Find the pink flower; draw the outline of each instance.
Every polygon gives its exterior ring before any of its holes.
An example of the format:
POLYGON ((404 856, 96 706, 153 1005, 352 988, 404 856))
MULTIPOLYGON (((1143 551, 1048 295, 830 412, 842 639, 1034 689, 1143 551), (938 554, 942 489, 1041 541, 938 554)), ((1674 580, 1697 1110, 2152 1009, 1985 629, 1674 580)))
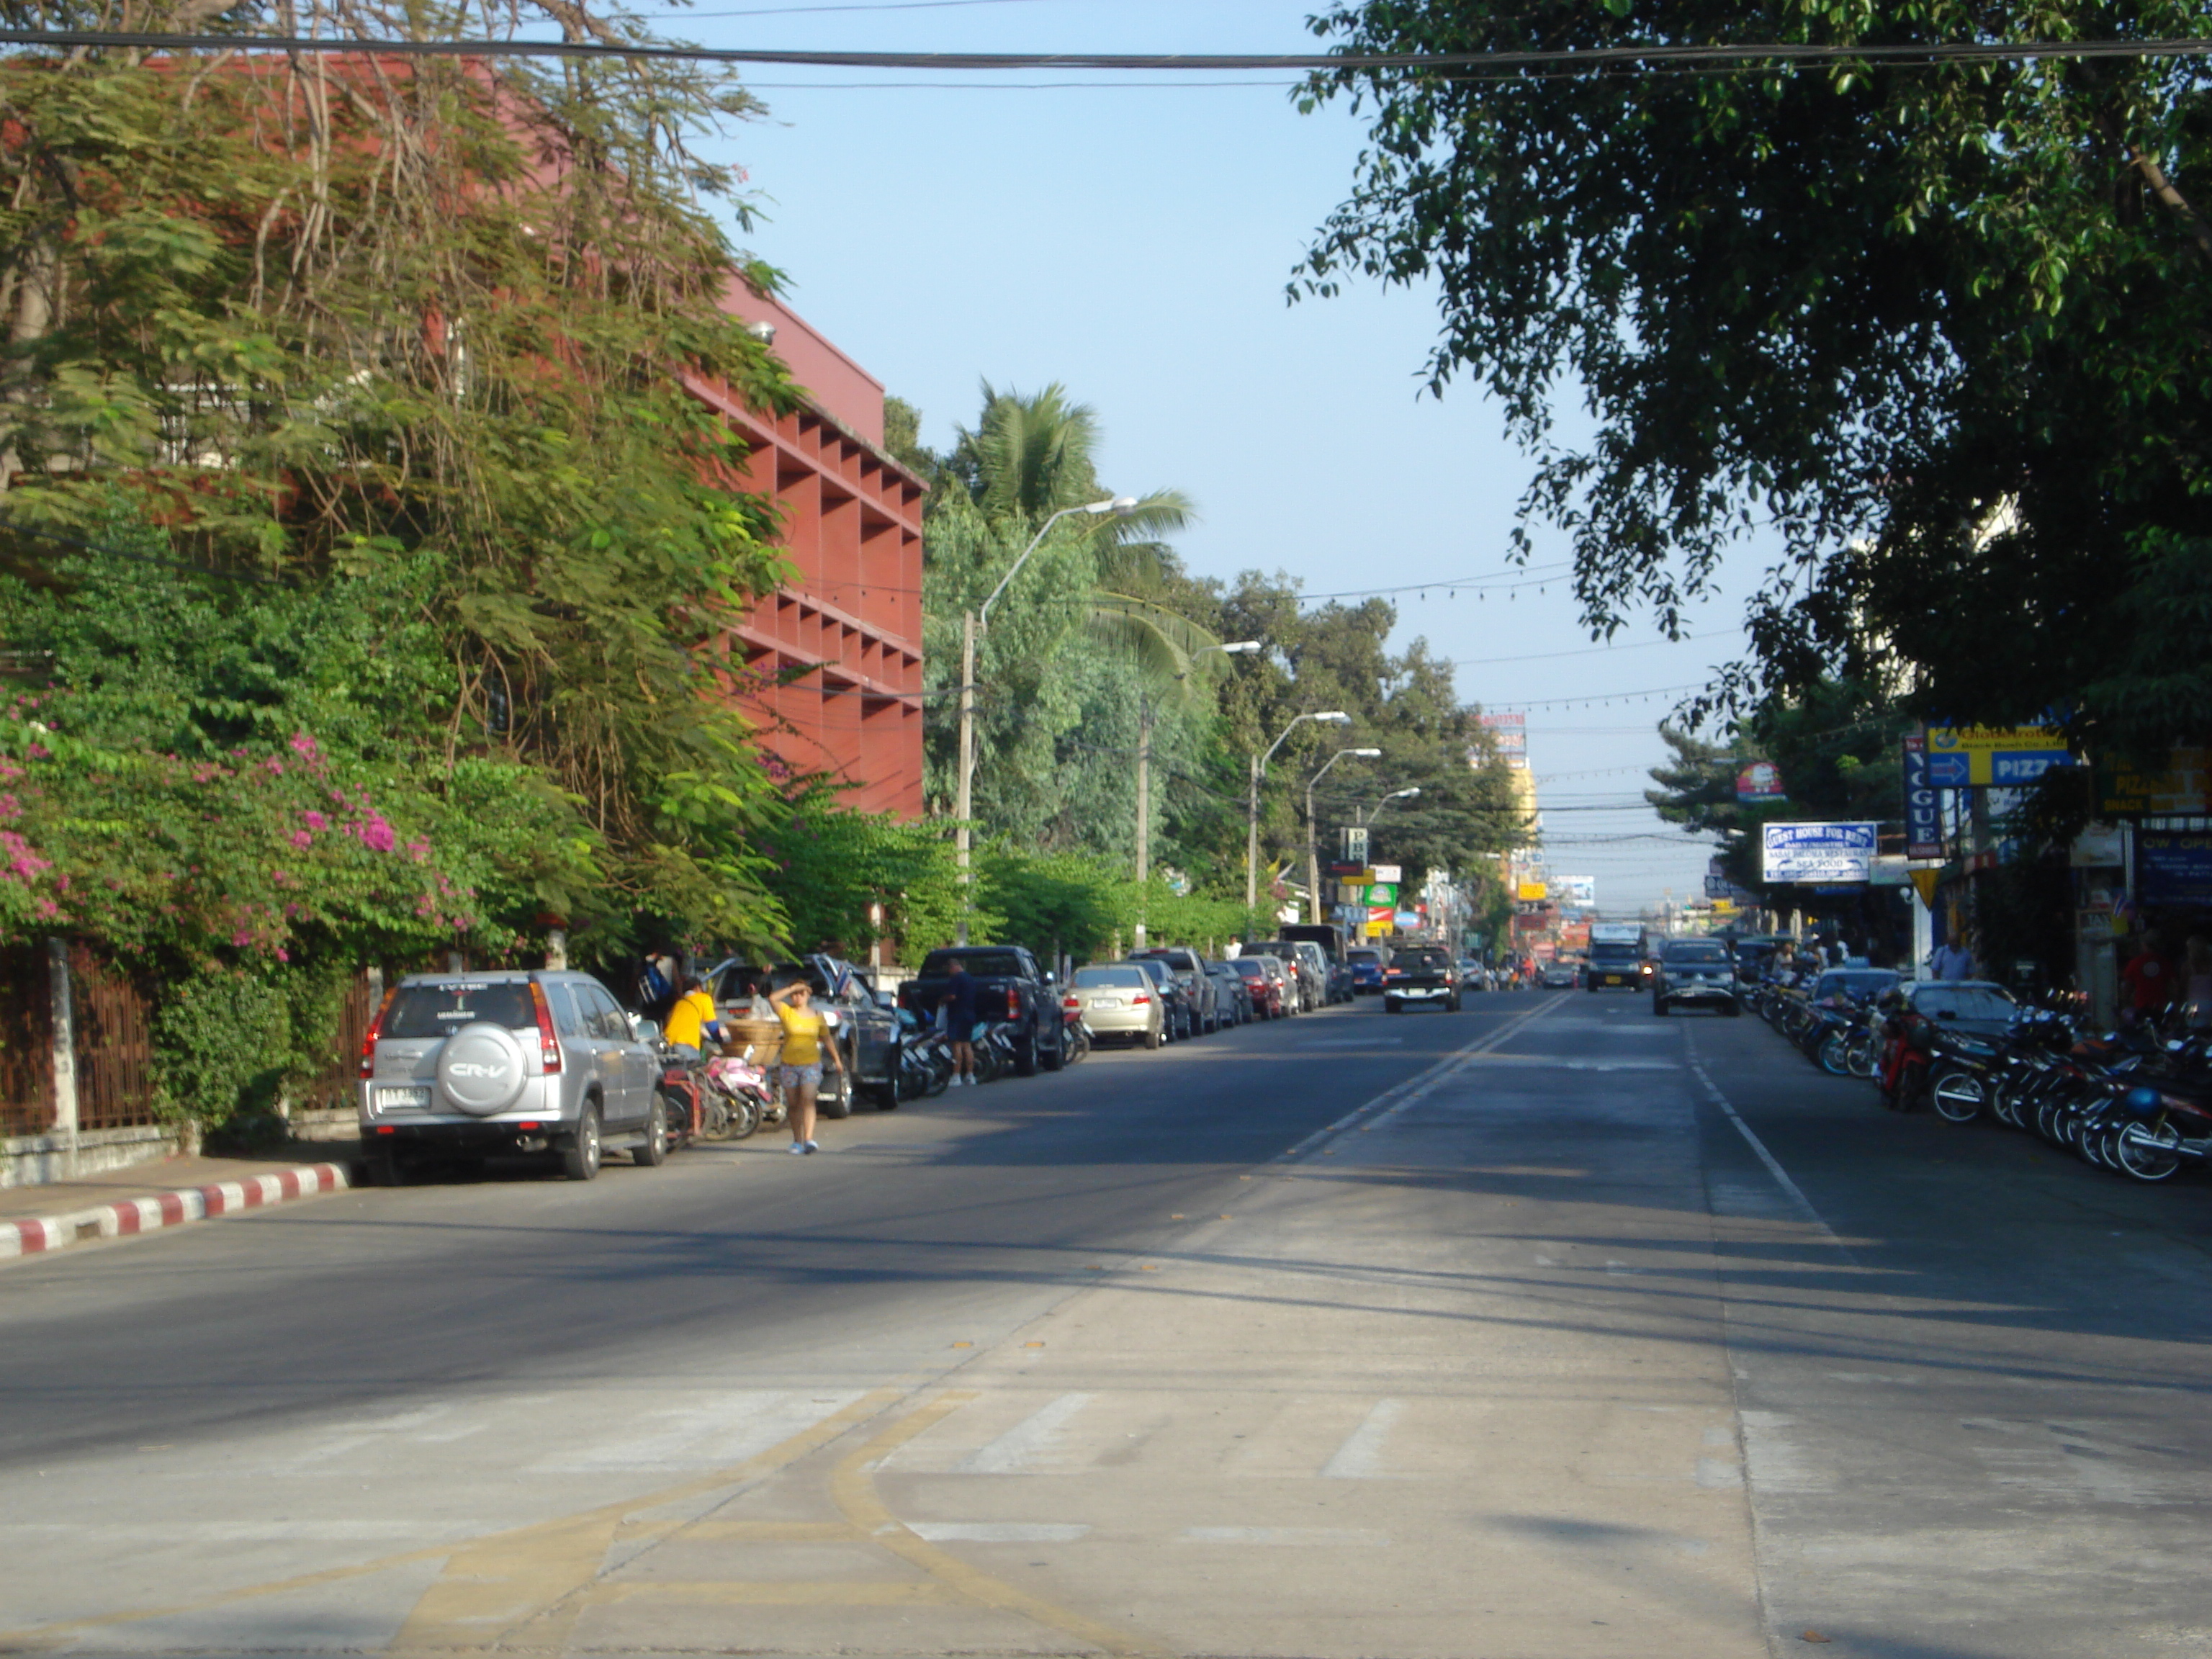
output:
POLYGON ((41 760, 51 757, 51 753, 43 744, 34 742, 28 746, 27 752, 28 758, 34 760, 41 760))
POLYGON ((0 819, 11 819, 21 816, 21 803, 16 796, 11 793, 0 793, 0 819))
POLYGON ((319 752, 316 740, 308 733, 301 731, 290 739, 290 748, 304 757, 312 760, 317 757, 319 752))
POLYGON ((327 827, 328 818, 319 811, 311 810, 303 813, 303 821, 309 830, 319 832, 327 827))
POLYGON ((427 840, 418 838, 406 842, 406 850, 414 862, 420 863, 426 861, 430 849, 427 840))
POLYGON ((248 945, 252 943, 252 936, 250 930, 240 929, 234 936, 234 945, 241 948, 248 945))
POLYGON ((275 954, 277 960, 283 963, 287 963, 290 960, 289 951, 282 946, 276 950, 275 954))
POLYGON ((273 775, 281 775, 285 769, 280 758, 270 757, 264 763, 265 769, 273 775))
POLYGON ((52 898, 41 896, 33 904, 34 915, 40 921, 50 921, 60 916, 60 908, 52 898))
POLYGON ((313 843, 313 836, 308 830, 301 830, 293 832, 289 838, 291 843, 296 848, 304 849, 311 847, 313 843))

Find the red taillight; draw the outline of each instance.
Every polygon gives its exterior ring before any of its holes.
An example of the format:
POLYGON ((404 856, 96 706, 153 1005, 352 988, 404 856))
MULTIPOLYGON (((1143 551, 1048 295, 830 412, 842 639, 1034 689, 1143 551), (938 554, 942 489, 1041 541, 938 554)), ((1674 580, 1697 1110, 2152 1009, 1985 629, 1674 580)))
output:
POLYGON ((396 996, 398 987, 387 991, 364 1036, 359 1063, 359 1075, 364 1079, 374 1075, 375 1046, 380 1038, 381 1028, 396 996))
POLYGON ((1066 1008, 1078 1008, 1081 1006, 1080 1000, 1073 994, 1064 997, 1062 1006, 1066 1008))
POLYGON ((522 1130, 535 1130, 544 1127, 543 1124, 538 1121, 531 1121, 519 1122, 515 1127, 522 1130))
POLYGON ((1152 1000, 1150 996, 1140 994, 1131 999, 1131 1006, 1151 1006, 1152 1000))
POLYGON ((562 1069, 561 1053, 549 1003, 539 981, 532 981, 529 982, 541 1046, 542 1069, 545 1075, 558 1074, 562 1069))

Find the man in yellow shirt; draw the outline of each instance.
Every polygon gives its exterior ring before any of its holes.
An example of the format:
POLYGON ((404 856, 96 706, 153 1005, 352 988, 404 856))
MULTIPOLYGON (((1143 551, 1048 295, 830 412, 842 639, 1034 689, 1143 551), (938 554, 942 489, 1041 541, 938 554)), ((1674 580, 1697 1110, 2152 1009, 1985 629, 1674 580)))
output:
POLYGON ((842 1070, 842 1060, 825 1014, 811 1008, 811 990, 807 981, 800 978, 773 993, 769 1000, 785 1030, 779 1072, 793 1137, 791 1153, 809 1155, 820 1150, 814 1135, 817 1097, 825 1062, 833 1070, 842 1070))

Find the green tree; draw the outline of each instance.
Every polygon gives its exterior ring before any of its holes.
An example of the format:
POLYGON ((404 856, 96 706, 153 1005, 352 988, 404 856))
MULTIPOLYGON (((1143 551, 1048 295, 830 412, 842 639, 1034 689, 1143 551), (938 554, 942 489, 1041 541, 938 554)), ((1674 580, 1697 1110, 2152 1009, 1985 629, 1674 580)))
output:
POLYGON ((2199 367, 2212 329, 2212 69, 2203 58, 1870 61, 1851 49, 2039 40, 2203 39, 2212 24, 2193 0, 1825 4, 1825 0, 1371 3, 1334 6, 1312 24, 1346 52, 1418 53, 1659 47, 1736 40, 1838 49, 1826 62, 1747 61, 1710 74, 1540 66, 1456 76, 1415 67, 1322 72, 1308 84, 1305 106, 1350 100, 1370 120, 1352 193, 1319 232, 1293 291, 1328 295, 1351 279, 1435 286, 1443 326, 1428 367, 1432 391, 1464 374, 1487 388, 1536 462, 1523 511, 1571 534, 1587 619, 1608 632, 1640 608, 1674 632, 1731 546, 1753 532, 1779 535, 1784 551, 1750 609, 1754 653, 1720 688, 1734 707, 1835 678, 1890 684, 1907 667, 1914 713, 2009 725, 2057 709, 2101 744, 2149 750, 2212 731, 2212 670, 2196 642, 2212 607, 2212 388, 2199 367), (1562 387, 1589 398, 1595 431, 1571 440, 1554 418, 1562 387))

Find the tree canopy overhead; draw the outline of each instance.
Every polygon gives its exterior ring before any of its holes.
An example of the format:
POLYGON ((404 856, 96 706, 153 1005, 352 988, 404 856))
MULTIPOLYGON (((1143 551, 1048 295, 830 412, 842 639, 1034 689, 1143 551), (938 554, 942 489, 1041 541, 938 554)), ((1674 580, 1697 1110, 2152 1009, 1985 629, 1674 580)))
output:
MULTIPOLYGON (((1586 619, 1606 632, 1642 611, 1674 631, 1730 546, 1771 526, 1784 551, 1750 605, 1754 659, 1726 677, 1723 701, 1802 691, 1826 677, 1908 686, 1916 712, 2008 724, 2060 708, 2096 741, 2148 748, 2212 731, 2212 671, 2199 647, 2212 607, 2212 64, 2200 58, 1877 64, 1850 58, 1701 73, 1539 70, 1460 74, 1352 68, 1312 77, 1304 106, 1345 99, 1370 119, 1352 193, 1320 230, 1292 291, 1328 295, 1350 278, 1437 287, 1443 325, 1427 368, 1433 391, 1463 375, 1487 388, 1536 465, 1522 511, 1571 535, 1586 619), (1595 421, 1587 442, 1563 436, 1558 400, 1580 389, 1595 421)), ((2018 40, 2203 38, 2212 21, 2195 1, 1763 0, 1748 7, 1706 0, 1373 0, 1333 7, 1313 27, 1347 52, 1476 52, 1745 41, 1841 46, 2018 40)))

